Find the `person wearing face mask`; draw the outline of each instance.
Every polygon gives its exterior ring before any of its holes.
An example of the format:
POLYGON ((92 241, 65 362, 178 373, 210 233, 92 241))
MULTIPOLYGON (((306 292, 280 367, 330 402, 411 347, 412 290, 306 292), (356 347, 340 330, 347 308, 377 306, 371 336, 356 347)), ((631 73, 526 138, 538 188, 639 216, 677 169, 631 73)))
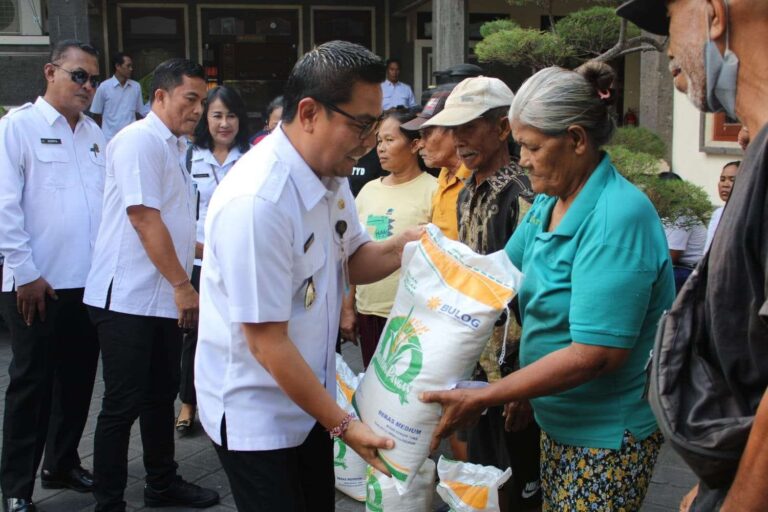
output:
MULTIPOLYGON (((402 125, 414 119, 416 115, 403 108, 396 108, 385 111, 382 116, 382 123, 377 136, 377 151, 382 167, 387 173, 384 177, 369 182, 362 188, 355 201, 360 222, 374 241, 384 241, 400 234, 413 227, 429 222, 432 212, 432 197, 437 187, 436 179, 425 172, 418 151, 419 144, 418 132, 408 132, 402 129, 402 125)), ((363 364, 366 369, 374 354, 394 301, 400 273, 396 272, 377 282, 354 287, 344 302, 344 309, 342 313, 341 334, 346 339, 355 339, 355 323, 359 333, 363 364), (354 315, 357 321, 350 325, 349 318, 354 315)))
POLYGON ((89 411, 99 351, 97 335, 82 299, 101 216, 105 161, 105 137, 95 122, 83 114, 94 96, 99 78, 98 53, 92 46, 73 40, 62 40, 53 46, 48 63, 43 68, 46 85, 44 96, 11 111, 0 120, 0 252, 4 257, 0 298, 0 313, 9 329, 13 359, 8 371, 10 379, 5 395, 0 476, 4 512, 35 512, 32 496, 36 473, 44 453, 41 477, 42 488, 67 488, 80 492, 93 492, 93 475, 81 466, 78 447, 89 411))
MULTIPOLYGON (((729 446, 730 456, 721 460, 722 477, 719 483, 708 486, 702 481, 690 509, 694 511, 764 511, 768 498, 768 398, 768 258, 768 120, 768 54, 764 50, 768 41, 768 2, 761 0, 632 0, 621 5, 617 12, 645 30, 669 37, 670 68, 676 88, 687 95, 696 107, 705 112, 723 110, 746 126, 751 139, 709 252, 706 278, 702 280, 703 293, 698 294, 693 306, 704 311, 711 364, 716 375, 721 375, 729 396, 735 399, 737 410, 722 413, 722 420, 733 419, 747 426, 729 446)), ((677 311, 677 301, 669 315, 677 311)), ((712 436, 721 434, 713 429, 712 436)))
MULTIPOLYGON (((721 200, 726 204, 730 196, 742 161, 734 161, 726 164, 723 168, 720 175, 718 185, 718 193, 721 200)), ((725 206, 721 206, 714 211, 708 227, 704 252, 708 251, 722 216, 725 206)))
MULTIPOLYGON (((189 171, 196 184, 199 196, 196 234, 195 259, 191 280, 193 287, 199 291, 200 273, 205 239, 204 230, 205 221, 210 200, 216 188, 236 162, 249 148, 247 132, 247 113, 246 108, 239 94, 233 89, 224 86, 220 86, 209 91, 204 111, 194 133, 194 145, 190 148, 192 152, 189 171)), ((197 327, 185 333, 181 356, 181 378, 179 395, 182 405, 174 427, 181 437, 190 433, 194 425, 196 398, 194 383, 194 362, 197 339, 197 327)))

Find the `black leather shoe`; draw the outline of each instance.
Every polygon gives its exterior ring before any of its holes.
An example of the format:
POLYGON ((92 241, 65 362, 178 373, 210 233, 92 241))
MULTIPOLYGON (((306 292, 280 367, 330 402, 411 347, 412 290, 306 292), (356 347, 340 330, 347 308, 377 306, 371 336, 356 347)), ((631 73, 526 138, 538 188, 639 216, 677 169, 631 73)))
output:
POLYGON ((219 496, 217 492, 210 489, 206 489, 183 480, 177 476, 173 483, 164 490, 157 490, 151 487, 147 484, 144 489, 144 494, 145 506, 150 507, 184 506, 194 508, 204 508, 212 506, 219 502, 219 496))
POLYGON ((4 512, 37 512, 37 508, 31 500, 22 498, 7 498, 3 500, 3 506, 4 512))
POLYGON ((94 488, 94 477, 89 471, 81 467, 77 467, 68 471, 59 473, 54 473, 44 469, 41 473, 41 484, 44 489, 70 489, 82 493, 93 492, 94 488))

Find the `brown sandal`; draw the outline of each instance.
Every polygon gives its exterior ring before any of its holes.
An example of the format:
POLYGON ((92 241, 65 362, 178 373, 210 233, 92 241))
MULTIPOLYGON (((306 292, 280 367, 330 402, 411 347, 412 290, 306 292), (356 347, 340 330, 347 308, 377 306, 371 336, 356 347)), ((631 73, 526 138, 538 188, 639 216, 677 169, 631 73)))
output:
POLYGON ((181 419, 177 417, 175 425, 175 429, 181 438, 191 433, 193 429, 194 425, 195 413, 191 417, 187 419, 181 419))

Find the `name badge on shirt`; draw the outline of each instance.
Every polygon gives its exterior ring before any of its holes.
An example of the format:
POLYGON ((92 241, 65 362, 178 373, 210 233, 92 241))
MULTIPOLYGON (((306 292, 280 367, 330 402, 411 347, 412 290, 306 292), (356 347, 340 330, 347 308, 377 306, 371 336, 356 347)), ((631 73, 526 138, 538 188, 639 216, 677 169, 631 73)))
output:
POLYGON ((61 139, 55 138, 41 138, 40 140, 42 144, 54 145, 58 145, 62 144, 61 139))
POLYGON ((199 173, 197 174, 193 174, 193 178, 206 178, 210 177, 210 174, 206 173, 199 173))

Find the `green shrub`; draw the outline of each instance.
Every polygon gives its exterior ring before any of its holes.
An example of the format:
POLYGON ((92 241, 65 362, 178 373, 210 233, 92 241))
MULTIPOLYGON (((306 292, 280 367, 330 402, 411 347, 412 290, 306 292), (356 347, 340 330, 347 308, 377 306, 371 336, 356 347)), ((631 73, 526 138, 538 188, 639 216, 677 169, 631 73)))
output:
POLYGON ((153 76, 152 71, 146 75, 138 80, 141 87, 142 93, 142 98, 144 103, 148 102, 151 91, 150 89, 153 76))
POLYGON ((475 52, 481 62, 497 62, 508 65, 517 65, 529 67, 533 70, 537 70, 550 66, 563 65, 574 53, 571 47, 561 38, 556 34, 527 28, 513 27, 493 32, 476 44, 475 52))
POLYGON ((652 154, 635 151, 627 147, 618 145, 612 145, 606 149, 618 171, 648 196, 662 220, 677 223, 684 228, 700 222, 707 226, 713 210, 713 206, 706 191, 702 188, 690 182, 674 180, 663 180, 658 177, 661 160, 652 154))
POLYGON ((512 30, 520 26, 515 22, 510 19, 497 19, 492 21, 484 23, 480 28, 480 33, 483 38, 485 38, 495 33, 505 30, 512 30))
MULTIPOLYGON (((556 23, 555 30, 559 35, 572 46, 579 55, 589 58, 597 56, 613 47, 619 39, 621 20, 616 14, 614 7, 606 7, 597 6, 580 10, 571 13, 556 23)), ((633 25, 627 25, 627 37, 640 36, 640 30, 633 25)))
POLYGON ((7 112, 7 111, 4 107, 0 106, 0 118, 2 118, 7 112))
POLYGON ((617 131, 612 140, 610 146, 622 146, 634 152, 641 152, 650 154, 659 159, 665 158, 667 154, 667 148, 665 142, 654 132, 645 128, 637 127, 620 127, 617 131))

